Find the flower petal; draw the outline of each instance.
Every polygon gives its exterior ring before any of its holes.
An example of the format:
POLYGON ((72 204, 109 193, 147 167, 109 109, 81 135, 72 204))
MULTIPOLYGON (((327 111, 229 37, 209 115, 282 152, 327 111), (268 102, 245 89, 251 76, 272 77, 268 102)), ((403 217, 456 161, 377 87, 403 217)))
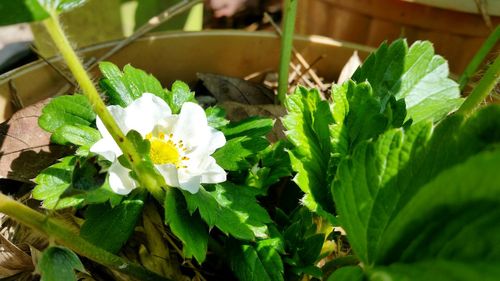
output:
POLYGON ((129 174, 130 170, 124 167, 116 160, 110 167, 108 171, 109 175, 109 184, 111 189, 116 193, 122 195, 126 195, 130 193, 136 186, 135 181, 131 178, 129 174))
POLYGON ((180 188, 188 191, 194 194, 200 190, 201 176, 197 175, 191 175, 187 170, 183 169, 178 171, 179 178, 180 188))
POLYGON ((173 133, 175 137, 183 141, 185 145, 190 148, 196 147, 201 143, 206 143, 208 135, 210 132, 205 112, 202 107, 194 103, 190 102, 183 103, 178 120, 173 129, 173 133))
POLYGON ((113 139, 107 138, 102 138, 91 146, 90 151, 104 157, 107 160, 113 162, 116 160, 117 156, 121 155, 122 153, 120 149, 113 139))
POLYGON ((150 93, 144 93, 141 97, 132 102, 130 105, 125 108, 124 122, 128 129, 129 130, 136 130, 143 136, 151 132, 159 121, 171 116, 171 110, 164 100, 150 93))
POLYGON ((225 182, 227 179, 227 174, 224 169, 217 164, 214 158, 209 156, 205 162, 206 162, 206 166, 204 171, 201 176, 201 182, 204 183, 209 183, 211 184, 225 182))
POLYGON ((170 186, 173 187, 178 187, 180 186, 177 172, 177 168, 172 164, 165 164, 163 165, 155 165, 156 168, 163 177, 165 179, 165 183, 170 186))
POLYGON ((225 145, 226 141, 226 139, 223 133, 213 128, 209 128, 211 129, 211 138, 209 144, 208 150, 208 154, 210 155, 215 152, 215 150, 225 145))

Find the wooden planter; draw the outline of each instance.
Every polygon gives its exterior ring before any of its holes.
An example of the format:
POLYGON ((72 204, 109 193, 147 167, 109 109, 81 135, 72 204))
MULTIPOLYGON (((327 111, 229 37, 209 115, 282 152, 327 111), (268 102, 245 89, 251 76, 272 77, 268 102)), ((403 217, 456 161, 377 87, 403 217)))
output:
MULTIPOLYGON (((136 41, 113 56, 109 60, 120 66, 129 63, 136 67, 151 73, 161 81, 164 86, 169 86, 174 80, 181 80, 187 82, 195 81, 197 72, 215 73, 229 76, 242 77, 256 72, 278 68, 280 40, 274 33, 253 33, 238 31, 207 31, 190 33, 164 33, 154 34, 136 41)), ((15 108, 13 104, 27 106, 54 95, 71 91, 66 80, 43 61, 37 61, 0 76, 0 122, 4 121, 11 116, 15 108)), ((372 49, 361 45, 340 42, 324 37, 308 37, 300 36, 295 39, 295 48, 310 62, 321 56, 325 56, 314 67, 319 75, 327 81, 335 81, 341 69, 355 50, 364 58, 372 49)), ((110 42, 83 49, 80 53, 84 58, 98 57, 114 46, 118 42, 110 42)), ((50 59, 54 64, 61 64, 61 59, 57 57, 50 59)), ((94 72, 94 77, 99 77, 97 68, 94 72)))
MULTIPOLYGON (((307 34, 317 34, 327 36, 339 40, 343 40, 376 47, 385 40, 391 41, 400 37, 406 37, 411 42, 417 40, 429 40, 433 42, 437 53, 449 60, 451 72, 461 73, 491 31, 486 25, 482 15, 433 7, 399 0, 300 0, 299 5, 297 27, 298 33, 307 34)), ((491 19, 494 27, 500 23, 500 16, 492 16, 491 19)))

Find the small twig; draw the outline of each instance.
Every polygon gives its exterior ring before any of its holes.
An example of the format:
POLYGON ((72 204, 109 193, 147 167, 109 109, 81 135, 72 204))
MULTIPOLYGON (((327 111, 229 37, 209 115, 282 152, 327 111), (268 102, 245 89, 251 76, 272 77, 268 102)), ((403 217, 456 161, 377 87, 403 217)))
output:
MULTIPOLYGON (((324 88, 324 84, 322 83, 320 79, 314 71, 313 71, 308 63, 300 53, 294 48, 292 48, 292 51, 295 57, 298 61, 305 69, 309 69, 308 73, 314 81, 319 87, 323 89, 324 88)), ((268 20, 275 30, 278 35, 282 37, 282 33, 281 29, 272 18, 268 13, 264 13, 264 16, 266 20, 268 20)))
MULTIPOLYGON (((324 55, 321 55, 315 59, 300 75, 301 76, 296 77, 292 83, 293 84, 297 82, 307 73, 310 74, 310 70, 311 71, 313 66, 315 65, 324 58, 324 55)), ((320 86, 320 89, 323 90, 324 90, 323 87, 320 86)), ((312 79, 312 76, 311 77, 312 79)))
POLYGON ((487 5, 486 1, 482 0, 475 0, 476 5, 479 12, 480 12, 487 27, 491 30, 493 29, 493 25, 490 17, 487 10, 487 5))
POLYGON ((24 105, 18 93, 17 88, 14 82, 11 78, 8 82, 9 89, 11 100, 11 102, 13 106, 14 111, 24 108, 24 105))
POLYGON ((50 66, 52 68, 62 77, 70 84, 75 88, 78 88, 78 85, 68 76, 60 69, 55 65, 43 56, 38 50, 38 49, 34 47, 36 46, 30 45, 31 50, 37 54, 37 56, 50 66))
POLYGON ((93 69, 98 63, 108 58, 123 48, 150 31, 166 21, 179 14, 189 9, 195 5, 202 2, 202 0, 184 0, 169 8, 158 15, 152 18, 146 23, 136 30, 131 36, 127 37, 106 53, 95 61, 95 62, 88 67, 89 71, 93 69))

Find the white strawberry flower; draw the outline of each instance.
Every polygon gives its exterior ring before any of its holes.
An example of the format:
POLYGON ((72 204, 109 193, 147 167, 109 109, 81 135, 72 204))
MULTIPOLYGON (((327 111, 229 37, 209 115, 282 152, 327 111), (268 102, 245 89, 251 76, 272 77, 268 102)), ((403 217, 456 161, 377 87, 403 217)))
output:
MULTIPOLYGON (((199 105, 189 102, 184 103, 178 115, 173 115, 170 108, 164 100, 150 93, 144 93, 141 97, 131 103, 125 108, 118 106, 107 106, 120 128, 125 134, 131 130, 139 132, 143 138, 148 139, 151 145, 150 157, 159 173, 164 177, 166 184, 172 187, 178 187, 193 193, 198 192, 201 183, 218 183, 226 181, 226 173, 210 155, 226 143, 223 133, 209 126, 204 110, 199 105)), ((116 193, 126 195, 138 186, 129 174, 130 170, 122 166, 117 159, 122 153, 118 146, 107 130, 98 116, 97 121, 97 127, 103 138, 97 142, 91 147, 90 151, 102 156, 113 163, 108 170, 110 187, 116 193)))

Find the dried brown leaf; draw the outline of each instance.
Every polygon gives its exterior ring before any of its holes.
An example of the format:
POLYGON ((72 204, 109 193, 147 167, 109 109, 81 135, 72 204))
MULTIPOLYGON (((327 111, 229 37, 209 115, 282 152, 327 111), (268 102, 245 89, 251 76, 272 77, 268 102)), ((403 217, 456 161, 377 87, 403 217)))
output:
POLYGON ((34 268, 31 257, 14 244, 7 239, 2 235, 0 235, 0 278, 10 277, 21 272, 30 272, 34 270, 34 268))
POLYGON ((238 102, 244 104, 250 104, 254 105, 261 104, 272 104, 274 101, 274 95, 273 91, 262 85, 247 81, 239 78, 229 77, 221 75, 205 73, 197 73, 197 77, 202 80, 204 85, 217 100, 220 103, 228 101, 238 102))
POLYGON ((46 99, 34 105, 25 108, 15 113, 10 120, 4 123, 0 124, 0 178, 6 178, 26 182, 28 182, 36 176, 40 171, 49 166, 70 150, 66 147, 50 144, 50 134, 42 130, 38 125, 38 118, 41 114, 42 108, 48 103, 50 99, 46 99))
POLYGON ((238 103, 238 102, 227 101, 219 104, 219 105, 226 110, 227 118, 232 121, 237 121, 253 116, 260 116, 274 118, 276 122, 270 135, 268 135, 268 139, 273 142, 285 137, 284 133, 285 129, 281 121, 281 117, 283 117, 286 113, 286 109, 282 106, 270 104, 256 105, 250 105, 238 103))
POLYGON ((358 55, 357 51, 354 51, 353 55, 352 55, 342 69, 339 76, 337 83, 341 84, 350 79, 359 66, 361 66, 362 62, 359 56, 358 55))

